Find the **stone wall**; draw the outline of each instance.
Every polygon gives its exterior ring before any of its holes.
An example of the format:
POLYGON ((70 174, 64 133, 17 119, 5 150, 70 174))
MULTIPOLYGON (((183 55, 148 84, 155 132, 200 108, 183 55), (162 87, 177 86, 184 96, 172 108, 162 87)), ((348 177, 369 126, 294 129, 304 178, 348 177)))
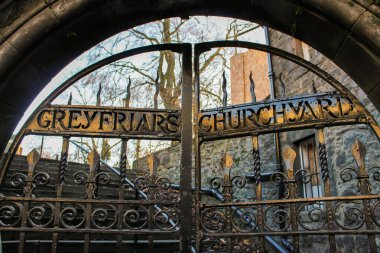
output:
MULTIPOLYGON (((375 165, 380 165, 380 147, 379 142, 374 134, 367 125, 352 125, 351 126, 331 127, 326 127, 324 131, 326 139, 327 155, 330 176, 332 184, 331 188, 333 195, 340 196, 348 196, 357 195, 356 186, 357 181, 343 182, 341 176, 341 172, 348 167, 357 167, 351 153, 351 147, 356 139, 359 139, 365 146, 367 150, 366 163, 366 169, 370 168, 375 165)), ((312 94, 315 90, 319 93, 333 91, 334 89, 325 82, 305 69, 295 64, 275 56, 273 58, 273 66, 275 78, 276 97, 282 97, 281 90, 281 82, 285 83, 285 96, 290 97, 294 96, 312 94)), ((340 69, 333 63, 314 49, 306 45, 302 45, 309 50, 310 57, 309 61, 330 74, 349 89, 366 107, 379 122, 380 117, 378 112, 370 102, 364 92, 340 69)), ((337 236, 337 241, 339 252, 369 252, 367 237, 365 236, 337 236)), ((303 52, 296 48, 299 41, 291 37, 271 29, 270 34, 270 38, 272 46, 277 47, 301 57, 306 58, 303 52)), ((329 252, 327 236, 304 236, 301 241, 303 247, 301 252, 315 252, 315 248, 321 249, 321 252, 329 252)), ((303 138, 310 136, 315 136, 317 130, 312 129, 307 130, 281 133, 281 143, 293 145, 303 138)), ((379 184, 370 179, 374 187, 375 193, 379 188, 379 184)))

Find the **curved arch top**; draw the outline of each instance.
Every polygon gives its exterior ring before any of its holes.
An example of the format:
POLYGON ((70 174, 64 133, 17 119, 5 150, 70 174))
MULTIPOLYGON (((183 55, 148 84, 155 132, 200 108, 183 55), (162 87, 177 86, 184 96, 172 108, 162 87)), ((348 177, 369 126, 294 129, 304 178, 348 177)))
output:
POLYGON ((380 93, 380 6, 364 0, 318 1, 274 0, 269 1, 243 0, 231 4, 229 0, 209 1, 194 0, 134 1, 130 0, 120 1, 87 0, 71 1, 58 0, 44 1, 34 0, 27 3, 23 1, 15 1, 3 8, 1 16, 2 21, 0 55, 0 113, 2 120, 0 124, 0 150, 2 151, 15 126, 32 100, 57 72, 85 50, 112 35, 128 28, 161 18, 178 16, 185 18, 192 15, 213 15, 234 17, 260 23, 294 36, 304 41, 324 54, 350 75, 368 95, 377 108, 380 109, 380 100, 376 99, 380 93), (19 10, 20 15, 13 14, 15 10, 19 10))

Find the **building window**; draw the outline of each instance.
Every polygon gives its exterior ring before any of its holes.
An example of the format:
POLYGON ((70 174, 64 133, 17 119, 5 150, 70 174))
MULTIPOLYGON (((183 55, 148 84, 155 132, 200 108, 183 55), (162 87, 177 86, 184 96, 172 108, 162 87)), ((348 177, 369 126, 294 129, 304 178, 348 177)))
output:
POLYGON ((306 198, 315 198, 323 196, 323 190, 321 177, 320 168, 318 160, 317 150, 315 142, 315 135, 309 137, 298 142, 299 150, 299 159, 300 164, 299 169, 301 170, 301 174, 305 179, 304 183, 301 183, 300 182, 298 192, 306 198))

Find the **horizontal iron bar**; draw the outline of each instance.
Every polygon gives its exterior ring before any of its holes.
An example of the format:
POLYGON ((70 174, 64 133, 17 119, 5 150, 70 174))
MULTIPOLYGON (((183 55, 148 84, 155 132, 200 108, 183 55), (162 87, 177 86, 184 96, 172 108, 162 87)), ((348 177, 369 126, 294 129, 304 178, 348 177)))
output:
POLYGON ((0 227, 0 231, 7 231, 28 232, 32 232, 36 233, 40 232, 47 233, 81 233, 104 234, 119 234, 142 235, 168 235, 179 236, 179 230, 172 230, 168 231, 164 230, 157 230, 139 229, 133 230, 135 229, 124 229, 120 230, 116 229, 110 229, 100 228, 98 229, 94 228, 90 229, 84 228, 57 228, 35 227, 0 227))
POLYGON ((252 233, 253 232, 246 233, 242 232, 234 233, 208 233, 202 232, 202 236, 213 238, 217 237, 220 238, 239 238, 263 236, 288 236, 295 235, 299 236, 306 235, 326 235, 326 236, 330 234, 337 235, 361 235, 376 234, 380 234, 380 230, 356 230, 352 229, 354 230, 328 230, 310 231, 306 230, 298 231, 284 231, 274 232, 270 231, 266 232, 262 232, 252 233))
MULTIPOLYGON (((112 240, 90 240, 91 245, 92 244, 116 244, 117 242, 118 241, 112 240)), ((124 244, 145 244, 150 243, 146 240, 138 240, 137 242, 133 240, 122 240, 123 245, 124 244)), ((81 244, 85 242, 82 240, 59 240, 58 243, 63 244, 81 244)), ((26 240, 26 243, 37 244, 41 244, 52 243, 52 240, 26 240)), ((154 240, 153 243, 164 244, 170 244, 179 243, 179 240, 154 240)), ((18 244, 20 240, 4 240, 6 241, 1 241, 2 244, 18 244)))
POLYGON ((373 196, 367 195, 365 196, 350 196, 328 197, 311 198, 289 199, 267 200, 262 201, 248 202, 229 203, 209 204, 204 204, 200 207, 205 208, 213 208, 211 207, 219 208, 231 206, 236 206, 240 207, 244 206, 271 205, 287 204, 296 203, 314 203, 324 201, 341 201, 350 202, 364 200, 379 199, 380 201, 380 197, 379 195, 373 196))
POLYGON ((112 204, 119 205, 117 204, 134 205, 145 205, 147 206, 152 205, 156 205, 158 204, 168 206, 173 206, 177 204, 176 202, 165 201, 161 201, 153 200, 155 201, 147 200, 122 200, 114 199, 116 200, 102 199, 91 199, 69 198, 63 198, 41 197, 24 197, 10 196, 8 197, 2 197, 1 200, 4 201, 18 201, 22 202, 26 201, 35 202, 40 202, 63 203, 73 203, 84 204, 88 203, 101 204, 112 204))

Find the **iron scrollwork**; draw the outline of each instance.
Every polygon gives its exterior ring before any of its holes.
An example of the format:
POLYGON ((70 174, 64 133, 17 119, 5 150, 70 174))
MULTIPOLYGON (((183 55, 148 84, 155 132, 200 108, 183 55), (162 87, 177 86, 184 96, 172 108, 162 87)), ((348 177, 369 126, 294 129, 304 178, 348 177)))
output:
POLYGON ((52 224, 52 223, 54 219, 54 214, 55 208, 53 207, 55 206, 50 203, 43 203, 43 204, 36 206, 33 207, 29 210, 28 215, 28 220, 29 224, 33 227, 47 227, 52 224))
POLYGON ((291 217, 289 209, 285 206, 279 205, 273 205, 265 209, 264 214, 264 219, 265 227, 270 231, 277 232, 281 231, 285 231, 290 227, 291 221, 291 217))
POLYGON ((245 187, 247 180, 245 176, 238 175, 232 176, 232 166, 233 162, 231 156, 227 154, 227 155, 223 156, 220 162, 220 166, 223 171, 224 175, 224 177, 223 178, 219 177, 214 177, 210 179, 209 184, 210 188, 216 190, 220 190, 220 188, 223 188, 223 192, 226 193, 232 188, 236 188, 241 189, 245 187))
POLYGON ((116 207, 112 205, 104 205, 106 206, 98 207, 94 207, 94 209, 91 215, 91 221, 94 227, 95 227, 99 229, 108 229, 114 227, 117 221, 117 215, 118 213, 116 207))
POLYGON ((165 207, 164 210, 159 211, 155 213, 153 220, 154 221, 154 225, 161 230, 172 230, 176 228, 179 222, 179 215, 178 211, 176 207, 165 207))
POLYGON ((213 233, 219 232, 223 230, 226 224, 226 219, 225 215, 222 211, 215 208, 210 208, 204 210, 201 215, 201 222, 202 228, 208 232, 213 233))
POLYGON ((354 158, 357 165, 357 169, 350 167, 345 168, 340 172, 340 176, 341 180, 345 183, 355 180, 357 181, 356 185, 356 189, 354 190, 354 194, 360 194, 364 195, 369 194, 375 195, 379 192, 372 188, 374 188, 370 181, 372 180, 376 182, 380 182, 380 168, 377 166, 373 166, 366 171, 364 159, 365 161, 366 150, 363 144, 358 140, 356 140, 352 147, 352 154, 354 158))
POLYGON ((85 185, 87 190, 84 198, 88 198, 88 191, 90 184, 93 184, 93 190, 92 188, 94 198, 97 198, 97 193, 99 184, 100 185, 105 185, 109 184, 111 178, 109 174, 105 172, 100 172, 95 175, 93 180, 89 179, 89 174, 86 174, 88 173, 82 171, 78 171, 73 175, 74 183, 78 185, 86 184, 85 185))
POLYGON ((142 205, 138 205, 138 206, 128 208, 126 212, 124 213, 123 218, 123 223, 127 228, 136 230, 146 228, 146 226, 148 222, 148 211, 146 207, 142 205))
POLYGON ((0 225, 4 227, 14 227, 18 225, 20 223, 22 215, 21 215, 23 211, 23 206, 21 203, 17 202, 3 202, 1 207, 0 208, 0 225))
POLYGON ((161 195, 162 191, 167 191, 169 190, 171 186, 171 182, 168 178, 162 177, 161 177, 157 179, 155 175, 147 175, 145 176, 136 178, 134 182, 135 188, 138 190, 147 191, 151 196, 153 193, 155 199, 161 200, 161 199, 165 197, 161 195))
POLYGON ((232 214, 231 221, 232 219, 232 225, 235 230, 242 233, 247 232, 252 232, 256 230, 257 228, 258 221, 257 214, 257 210, 256 210, 252 208, 242 208, 236 207, 232 214))
POLYGON ((60 223, 64 228, 80 228, 84 224, 86 220, 85 213, 86 208, 82 205, 77 203, 72 205, 63 207, 63 208, 60 213, 59 217, 60 223))
POLYGON ((347 230, 356 230, 360 228, 364 225, 365 221, 363 207, 362 203, 358 202, 346 201, 342 201, 337 203, 334 209, 335 216, 334 217, 335 223, 341 228, 347 230))
POLYGON ((298 209, 298 221, 300 226, 306 230, 311 231, 316 231, 320 230, 325 227, 326 221, 326 212, 323 207, 323 203, 303 203, 298 209))
MULTIPOLYGON (((38 186, 45 186, 49 183, 51 178, 49 174, 45 172, 39 172, 35 174, 34 174, 31 180, 30 179, 31 184, 31 188, 30 190, 31 194, 33 193, 37 185, 38 186)), ((26 185, 28 181, 27 175, 26 175, 22 173, 16 173, 11 176, 10 180, 10 184, 14 187, 18 187, 23 186, 23 196, 25 196, 27 189, 26 190, 26 185)))

